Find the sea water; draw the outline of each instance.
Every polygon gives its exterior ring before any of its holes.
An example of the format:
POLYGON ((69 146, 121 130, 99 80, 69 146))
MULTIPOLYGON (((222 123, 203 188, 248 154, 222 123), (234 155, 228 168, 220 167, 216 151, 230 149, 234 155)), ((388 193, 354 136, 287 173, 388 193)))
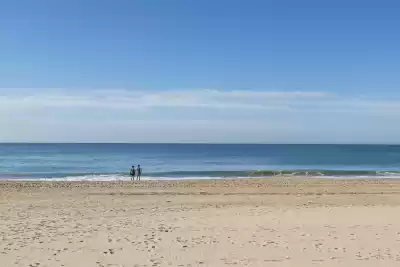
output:
POLYGON ((0 144, 0 179, 47 180, 92 180, 96 181, 129 180, 129 171, 131 166, 140 164, 143 169, 143 179, 201 179, 247 177, 271 177, 275 175, 292 176, 337 177, 361 178, 372 177, 395 178, 400 177, 400 146, 388 145, 294 145, 234 144, 0 144))

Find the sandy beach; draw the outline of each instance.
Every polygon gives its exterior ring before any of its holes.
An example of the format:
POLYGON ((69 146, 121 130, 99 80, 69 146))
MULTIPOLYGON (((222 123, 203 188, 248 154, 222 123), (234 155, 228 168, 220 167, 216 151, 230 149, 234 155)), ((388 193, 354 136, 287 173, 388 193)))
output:
POLYGON ((150 182, 0 182, 0 262, 2 267, 17 266, 43 267, 68 266, 74 267, 193 266, 400 266, 400 180, 360 180, 282 179, 267 179, 150 182))

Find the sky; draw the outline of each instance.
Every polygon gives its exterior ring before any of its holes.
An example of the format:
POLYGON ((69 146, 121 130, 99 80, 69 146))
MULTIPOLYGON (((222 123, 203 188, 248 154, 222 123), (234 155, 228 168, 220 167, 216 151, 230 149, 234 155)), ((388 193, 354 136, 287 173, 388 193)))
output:
POLYGON ((400 143, 400 56, 400 1, 341 1, 200 0, 116 0, 112 1, 98 0, 0 0, 0 142, 124 142, 281 143, 400 143))

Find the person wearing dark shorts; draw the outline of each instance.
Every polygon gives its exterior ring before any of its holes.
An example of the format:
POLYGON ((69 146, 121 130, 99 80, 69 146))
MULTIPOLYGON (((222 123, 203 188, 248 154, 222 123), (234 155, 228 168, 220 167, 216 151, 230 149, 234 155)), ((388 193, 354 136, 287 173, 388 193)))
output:
POLYGON ((142 171, 142 167, 141 169, 140 165, 138 165, 137 172, 137 180, 140 180, 141 179, 142 171))
POLYGON ((135 166, 132 166, 131 170, 130 171, 131 181, 134 181, 136 173, 135 166))

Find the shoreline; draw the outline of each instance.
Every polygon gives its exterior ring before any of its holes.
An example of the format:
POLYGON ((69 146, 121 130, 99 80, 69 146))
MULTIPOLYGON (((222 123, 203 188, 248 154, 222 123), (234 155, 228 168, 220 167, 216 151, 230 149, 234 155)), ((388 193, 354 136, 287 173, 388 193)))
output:
POLYGON ((336 177, 338 178, 315 176, 275 176, 271 177, 267 176, 268 177, 231 177, 202 179, 153 179, 136 181, 124 180, 61 180, 49 178, 26 179, 22 178, 7 178, 5 177, 0 179, 0 187, 4 184, 22 183, 31 184, 79 184, 95 185, 102 184, 117 184, 129 186, 140 186, 145 184, 154 186, 163 184, 168 185, 197 184, 202 185, 211 184, 215 185, 222 184, 239 184, 244 183, 248 185, 259 184, 275 184, 291 182, 292 183, 299 183, 317 181, 324 183, 387 183, 391 182, 400 183, 400 177, 389 178, 387 177, 362 177, 358 178, 354 177, 336 177))
MULTIPOLYGON (((198 182, 203 181, 238 180, 273 180, 277 179, 296 180, 312 180, 316 179, 329 180, 400 180, 400 176, 392 176, 388 175, 386 176, 382 175, 382 176, 377 175, 359 176, 344 175, 340 176, 331 176, 325 175, 321 176, 315 175, 278 175, 274 176, 228 176, 224 177, 212 176, 175 177, 153 176, 142 176, 140 182, 165 182, 188 181, 194 181, 198 182)), ((22 176, 0 176, 0 182, 132 182, 129 176, 119 176, 115 179, 111 179, 112 175, 108 176, 96 175, 79 176, 57 177, 50 178, 44 177, 29 177, 29 178, 22 176), (80 177, 93 177, 84 179, 80 177)))
MULTIPOLYGON (((142 176, 142 180, 151 181, 155 181, 164 180, 168 181, 183 180, 205 180, 228 179, 256 179, 279 178, 296 178, 301 179, 305 178, 310 179, 314 178, 329 179, 400 179, 400 170, 355 170, 303 169, 294 169, 290 170, 256 170, 228 171, 184 171, 150 172, 142 176)), ((128 173, 120 172, 114 173, 49 173, 45 174, 35 173, 7 173, 0 174, 0 180, 35 181, 130 181, 131 178, 128 173)))

